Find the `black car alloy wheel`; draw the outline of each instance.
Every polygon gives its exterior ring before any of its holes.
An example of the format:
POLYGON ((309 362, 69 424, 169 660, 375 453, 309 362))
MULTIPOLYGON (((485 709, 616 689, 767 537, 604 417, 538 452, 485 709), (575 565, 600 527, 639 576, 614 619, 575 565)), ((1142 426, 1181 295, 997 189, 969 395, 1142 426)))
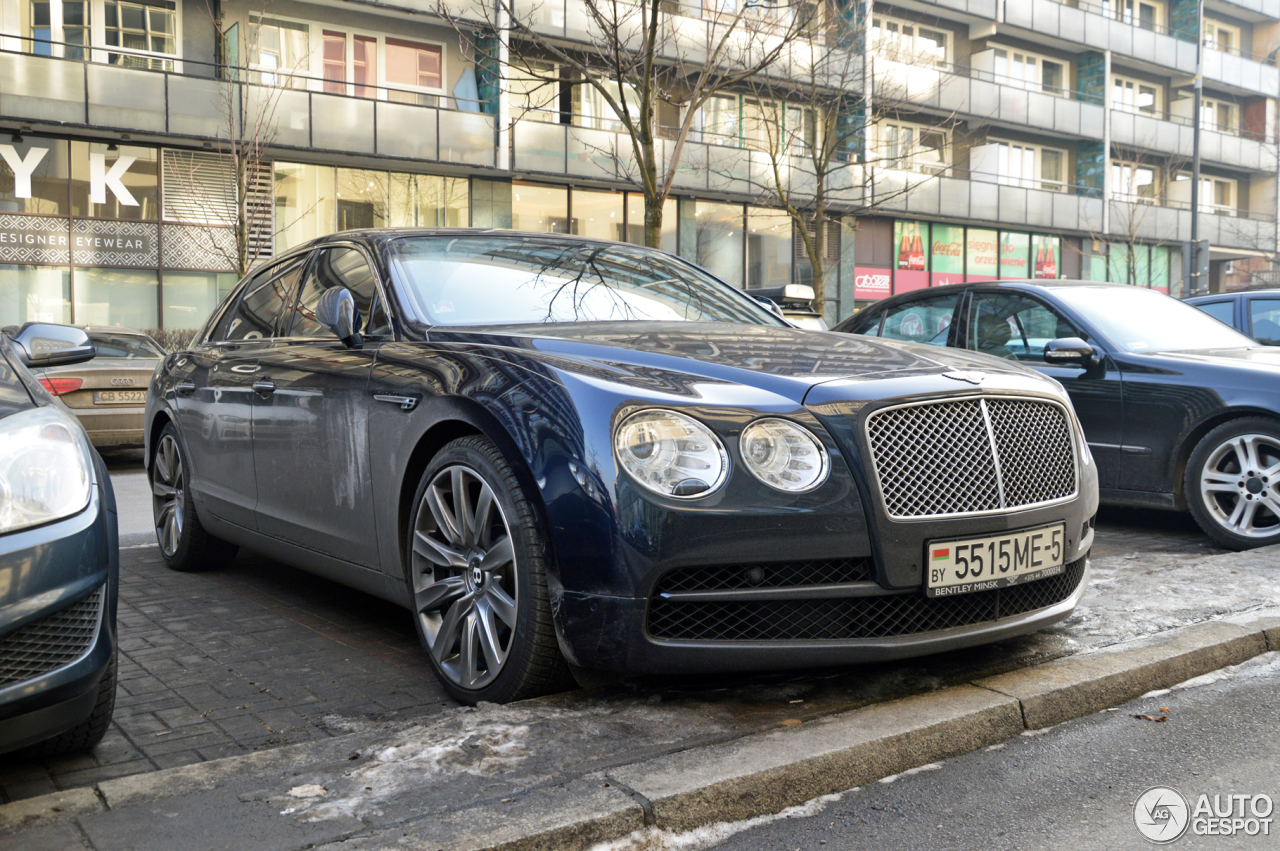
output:
POLYGON ((1280 426, 1268 419, 1249 418, 1229 422, 1211 431, 1197 446, 1188 463, 1186 493, 1194 516, 1205 532, 1219 542, 1234 549, 1252 548, 1280 541, 1280 426))
POLYGON ((177 443, 176 435, 167 433, 162 436, 155 454, 152 486, 153 496, 153 513, 158 541, 165 557, 172 558, 177 550, 182 536, 185 502, 185 473, 181 453, 177 443))
POLYGON ((180 436, 173 424, 167 424, 160 433, 148 471, 152 490, 154 527, 163 558, 171 570, 194 571, 218 567, 230 561, 237 551, 236 546, 215 537, 205 530, 197 515, 190 486, 191 467, 187 462, 187 454, 180 436))
POLYGON ((564 669, 551 625, 543 562, 544 547, 533 513, 508 465, 493 444, 480 437, 458 439, 442 450, 424 476, 418 490, 410 530, 410 588, 420 638, 447 690, 464 702, 488 701, 501 702, 544 692, 564 669))

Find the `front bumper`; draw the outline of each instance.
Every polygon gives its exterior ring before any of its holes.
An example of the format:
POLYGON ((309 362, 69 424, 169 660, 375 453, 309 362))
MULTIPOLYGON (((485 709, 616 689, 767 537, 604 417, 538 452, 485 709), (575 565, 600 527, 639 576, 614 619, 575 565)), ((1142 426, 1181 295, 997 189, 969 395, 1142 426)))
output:
POLYGON ((76 657, 59 661, 56 667, 0 686, 0 754, 57 736, 84 722, 93 710, 101 678, 116 650, 116 613, 119 578, 117 521, 114 496, 100 459, 95 458, 97 484, 88 507, 78 515, 44 526, 0 536, 0 584, 10 591, 0 599, 0 671, 14 671, 31 664, 29 646, 22 651, 20 666, 16 638, 98 594, 101 598, 96 630, 86 648, 78 648, 76 657), (5 659, 6 646, 12 655, 5 659))
POLYGON ((954 650, 994 642, 1043 629, 1070 616, 1088 589, 1090 568, 1086 556, 1082 556, 1078 581, 1065 599, 1038 609, 983 622, 916 633, 874 638, 817 640, 721 641, 688 641, 653 638, 648 629, 650 600, 565 592, 560 609, 563 624, 562 647, 571 662, 580 667, 640 674, 653 673, 680 674, 714 672, 743 672, 818 667, 888 661, 954 650))

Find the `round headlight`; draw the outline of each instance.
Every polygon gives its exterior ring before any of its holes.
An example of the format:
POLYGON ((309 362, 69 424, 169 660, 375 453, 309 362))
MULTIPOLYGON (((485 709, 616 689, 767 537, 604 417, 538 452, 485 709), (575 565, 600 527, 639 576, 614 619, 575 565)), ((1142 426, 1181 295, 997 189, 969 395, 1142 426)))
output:
POLYGON ((829 470, 828 456, 820 441, 808 430, 784 419, 762 419, 753 422, 744 429, 739 439, 740 449, 744 464, 754 476, 767 485, 786 492, 797 493, 808 491, 818 487, 827 477, 829 470))
POLYGON ((722 485, 728 473, 727 454, 719 440, 710 429, 690 417, 668 410, 646 410, 627 417, 618 427, 614 436, 615 454, 620 465, 642 485, 662 495, 680 498, 692 498, 708 495, 722 485))
POLYGON ((92 462, 88 442, 81 427, 69 416, 50 406, 28 410, 0 419, 0 534, 53 521, 78 513, 88 505, 92 483, 92 462))

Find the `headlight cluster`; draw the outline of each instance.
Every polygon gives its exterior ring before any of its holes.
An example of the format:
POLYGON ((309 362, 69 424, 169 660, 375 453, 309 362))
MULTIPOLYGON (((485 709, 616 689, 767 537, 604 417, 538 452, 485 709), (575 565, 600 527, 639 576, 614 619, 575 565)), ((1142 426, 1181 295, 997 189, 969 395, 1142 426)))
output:
POLYGON ((0 534, 46 523, 78 513, 88 505, 92 484, 92 461, 87 439, 78 425, 53 407, 44 407, 15 414, 0 420, 0 534))
MULTIPOLYGON (((615 454, 621 466, 643 486, 665 496, 691 498, 708 495, 720 487, 728 476, 728 455, 718 437, 706 426, 683 414, 665 410, 647 410, 630 415, 618 427, 614 436, 615 454)), ((788 493, 802 493, 818 487, 827 477, 830 467, 828 456, 820 441, 808 430, 784 419, 764 418, 751 423, 743 431, 739 439, 740 454, 748 471, 766 485, 788 493)))

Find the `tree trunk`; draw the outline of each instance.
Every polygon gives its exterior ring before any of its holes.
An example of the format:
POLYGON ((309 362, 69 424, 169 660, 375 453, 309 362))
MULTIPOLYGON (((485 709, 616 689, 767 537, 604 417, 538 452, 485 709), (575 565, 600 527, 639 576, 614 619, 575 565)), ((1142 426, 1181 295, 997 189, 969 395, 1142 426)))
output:
POLYGON ((642 132, 640 142, 642 155, 641 166, 645 172, 643 184, 645 191, 644 237, 646 246, 652 248, 662 248, 662 228, 665 197, 660 197, 655 154, 655 142, 650 134, 642 132))

